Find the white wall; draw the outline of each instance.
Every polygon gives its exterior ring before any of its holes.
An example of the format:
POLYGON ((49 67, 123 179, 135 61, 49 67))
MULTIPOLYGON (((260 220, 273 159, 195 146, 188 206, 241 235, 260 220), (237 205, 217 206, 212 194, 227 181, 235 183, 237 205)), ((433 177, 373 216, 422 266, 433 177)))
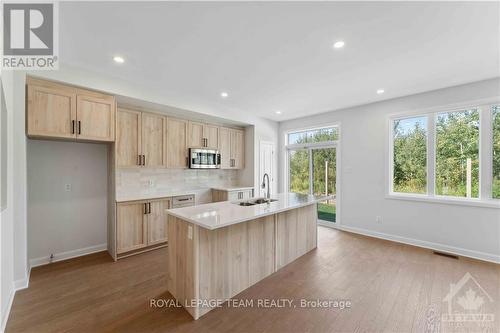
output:
POLYGON ((341 212, 339 217, 343 228, 353 231, 383 237, 485 259, 500 261, 500 210, 495 208, 473 207, 437 203, 395 200, 386 198, 387 187, 386 180, 388 127, 388 115, 403 112, 440 106, 500 96, 500 78, 474 83, 346 109, 338 110, 280 123, 279 135, 281 151, 280 156, 280 189, 285 190, 284 180, 286 175, 284 167, 285 156, 284 141, 286 131, 309 126, 320 126, 335 122, 341 122, 341 212), (383 218, 382 224, 374 223, 377 215, 383 218))
POLYGON ((106 249, 107 235, 107 144, 101 144, 51 141, 33 140, 28 140, 27 152, 28 198, 28 256, 31 267, 49 262, 50 254, 54 254, 54 261, 85 253, 106 249), (71 184, 71 191, 66 191, 65 184, 71 184))
POLYGON ((1 311, 2 329, 6 321, 15 290, 27 287, 28 280, 26 218, 26 138, 24 134, 25 120, 25 74, 20 71, 2 71, 1 79, 5 94, 5 99, 7 110, 7 168, 6 179, 1 181, 7 181, 7 206, 1 213, 1 274, 2 278, 1 285, 1 311))

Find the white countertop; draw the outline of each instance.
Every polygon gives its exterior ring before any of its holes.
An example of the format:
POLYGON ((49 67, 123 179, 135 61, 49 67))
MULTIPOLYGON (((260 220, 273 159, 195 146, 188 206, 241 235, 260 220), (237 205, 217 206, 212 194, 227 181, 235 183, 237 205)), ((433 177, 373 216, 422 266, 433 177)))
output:
POLYGON ((267 203, 250 206, 241 206, 228 201, 205 204, 189 207, 165 210, 168 214, 187 221, 207 229, 211 230, 243 222, 297 208, 305 206, 330 199, 334 196, 319 196, 291 193, 280 193, 271 197, 278 200, 267 204, 267 203))
POLYGON ((174 191, 176 192, 168 191, 162 191, 146 192, 120 195, 116 197, 116 202, 138 201, 165 198, 178 196, 191 195, 195 195, 196 191, 190 190, 184 191, 174 191))
POLYGON ((215 190, 226 191, 234 191, 245 190, 252 189, 255 187, 251 186, 233 186, 229 187, 212 187, 211 189, 215 190))

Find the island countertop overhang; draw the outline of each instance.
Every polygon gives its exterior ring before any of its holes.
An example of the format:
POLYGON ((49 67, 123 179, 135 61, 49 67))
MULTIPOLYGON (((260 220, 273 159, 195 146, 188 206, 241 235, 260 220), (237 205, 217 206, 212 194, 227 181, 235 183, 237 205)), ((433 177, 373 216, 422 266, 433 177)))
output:
POLYGON ((323 201, 333 199, 334 195, 326 196, 320 196, 304 194, 290 193, 279 193, 270 197, 277 200, 269 203, 259 204, 251 206, 242 206, 229 201, 212 203, 188 207, 172 209, 166 210, 167 214, 171 215, 209 230, 213 230, 231 225, 237 224, 267 216, 317 203, 323 201))

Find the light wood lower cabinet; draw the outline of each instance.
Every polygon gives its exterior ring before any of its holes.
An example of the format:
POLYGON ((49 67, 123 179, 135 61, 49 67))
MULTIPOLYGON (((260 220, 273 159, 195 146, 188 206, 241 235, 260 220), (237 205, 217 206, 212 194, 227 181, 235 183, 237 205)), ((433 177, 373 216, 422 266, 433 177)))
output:
POLYGON ((167 218, 165 213, 165 209, 169 209, 171 205, 171 198, 154 200, 117 203, 116 226, 116 251, 118 255, 166 242, 168 238, 167 235, 167 218))
POLYGON ((27 77, 27 136, 35 138, 49 138, 72 139, 87 141, 110 142, 115 141, 115 128, 116 104, 114 96, 44 80, 27 77))
POLYGON ((235 201, 245 199, 250 199, 254 197, 254 190, 252 189, 230 190, 226 190, 212 189, 212 202, 229 201, 235 201))

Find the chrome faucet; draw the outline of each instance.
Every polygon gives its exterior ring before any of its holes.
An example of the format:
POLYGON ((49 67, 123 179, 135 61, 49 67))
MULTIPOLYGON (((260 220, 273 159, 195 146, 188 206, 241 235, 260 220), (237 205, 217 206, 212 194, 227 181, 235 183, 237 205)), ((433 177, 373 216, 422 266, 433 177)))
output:
POLYGON ((266 199, 270 199, 270 181, 269 176, 266 172, 263 177, 263 181, 261 186, 263 190, 265 187, 266 189, 266 183, 265 181, 267 176, 267 188, 266 199))

